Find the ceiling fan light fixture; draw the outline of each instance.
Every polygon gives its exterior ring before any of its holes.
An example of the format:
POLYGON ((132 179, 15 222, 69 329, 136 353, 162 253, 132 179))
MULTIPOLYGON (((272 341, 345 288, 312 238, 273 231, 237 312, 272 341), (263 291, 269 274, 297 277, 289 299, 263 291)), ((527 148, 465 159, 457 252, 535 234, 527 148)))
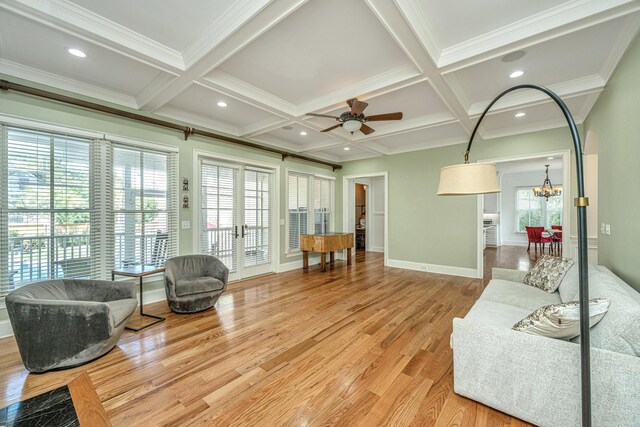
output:
POLYGON ((359 120, 353 119, 344 122, 342 126, 343 128, 353 135, 356 131, 360 130, 362 124, 359 120))

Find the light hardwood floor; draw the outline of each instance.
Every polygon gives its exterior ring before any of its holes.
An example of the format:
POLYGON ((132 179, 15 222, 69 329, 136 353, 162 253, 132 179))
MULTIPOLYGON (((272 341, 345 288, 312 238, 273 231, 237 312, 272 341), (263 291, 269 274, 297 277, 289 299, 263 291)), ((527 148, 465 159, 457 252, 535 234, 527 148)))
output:
POLYGON ((0 340, 0 407, 62 385, 86 371, 114 426, 199 425, 241 426, 302 425, 372 426, 385 425, 461 425, 470 426, 527 424, 453 393, 452 354, 449 344, 452 317, 464 316, 482 291, 484 281, 383 267, 381 254, 358 253, 353 266, 348 268, 340 261, 324 274, 314 265, 307 273, 301 270, 265 276, 231 284, 214 309, 193 315, 172 314, 164 302, 146 305, 146 311, 167 316, 168 320, 138 333, 127 331, 112 351, 94 362, 69 370, 30 376, 22 365, 13 338, 0 340))

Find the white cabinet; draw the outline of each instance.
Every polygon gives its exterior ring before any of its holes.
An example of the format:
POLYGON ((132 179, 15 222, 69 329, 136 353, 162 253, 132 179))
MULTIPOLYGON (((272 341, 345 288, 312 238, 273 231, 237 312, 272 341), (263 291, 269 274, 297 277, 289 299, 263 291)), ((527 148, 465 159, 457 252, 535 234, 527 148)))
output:
POLYGON ((499 229, 498 225, 494 224, 489 226, 488 226, 485 231, 486 238, 485 239, 485 245, 491 247, 496 247, 498 246, 499 238, 499 229))
POLYGON ((484 213, 499 213, 499 193, 493 193, 491 194, 484 194, 484 213))

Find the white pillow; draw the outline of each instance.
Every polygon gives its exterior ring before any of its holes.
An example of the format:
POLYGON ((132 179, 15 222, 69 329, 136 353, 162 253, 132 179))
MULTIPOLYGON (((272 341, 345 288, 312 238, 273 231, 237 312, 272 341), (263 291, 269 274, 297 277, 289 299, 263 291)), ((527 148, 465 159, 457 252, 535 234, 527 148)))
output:
MULTIPOLYGON (((580 318, 579 301, 572 301, 564 303, 548 305, 539 308, 522 320, 516 323, 512 328, 517 331, 559 339, 568 340, 580 335, 580 318)), ((608 298, 597 298, 589 300, 589 307, 590 327, 592 327, 600 321, 607 312, 610 302, 608 298)))

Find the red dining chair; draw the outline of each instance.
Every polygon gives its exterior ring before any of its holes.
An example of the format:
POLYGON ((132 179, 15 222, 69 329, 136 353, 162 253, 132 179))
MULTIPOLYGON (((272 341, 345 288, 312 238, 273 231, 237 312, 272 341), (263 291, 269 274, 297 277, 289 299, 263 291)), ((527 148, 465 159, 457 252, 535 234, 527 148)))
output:
POLYGON ((542 247, 542 253, 544 253, 544 248, 546 243, 551 244, 553 241, 551 237, 546 237, 542 236, 542 232, 544 231, 544 227, 535 227, 525 226, 529 243, 528 247, 527 252, 529 252, 531 243, 534 243, 535 250, 537 253, 537 246, 539 242, 542 247))
POLYGON ((560 225, 552 225, 551 228, 555 230, 561 230, 556 232, 553 234, 554 244, 555 242, 558 246, 559 253, 561 253, 562 245, 562 226, 560 225))

